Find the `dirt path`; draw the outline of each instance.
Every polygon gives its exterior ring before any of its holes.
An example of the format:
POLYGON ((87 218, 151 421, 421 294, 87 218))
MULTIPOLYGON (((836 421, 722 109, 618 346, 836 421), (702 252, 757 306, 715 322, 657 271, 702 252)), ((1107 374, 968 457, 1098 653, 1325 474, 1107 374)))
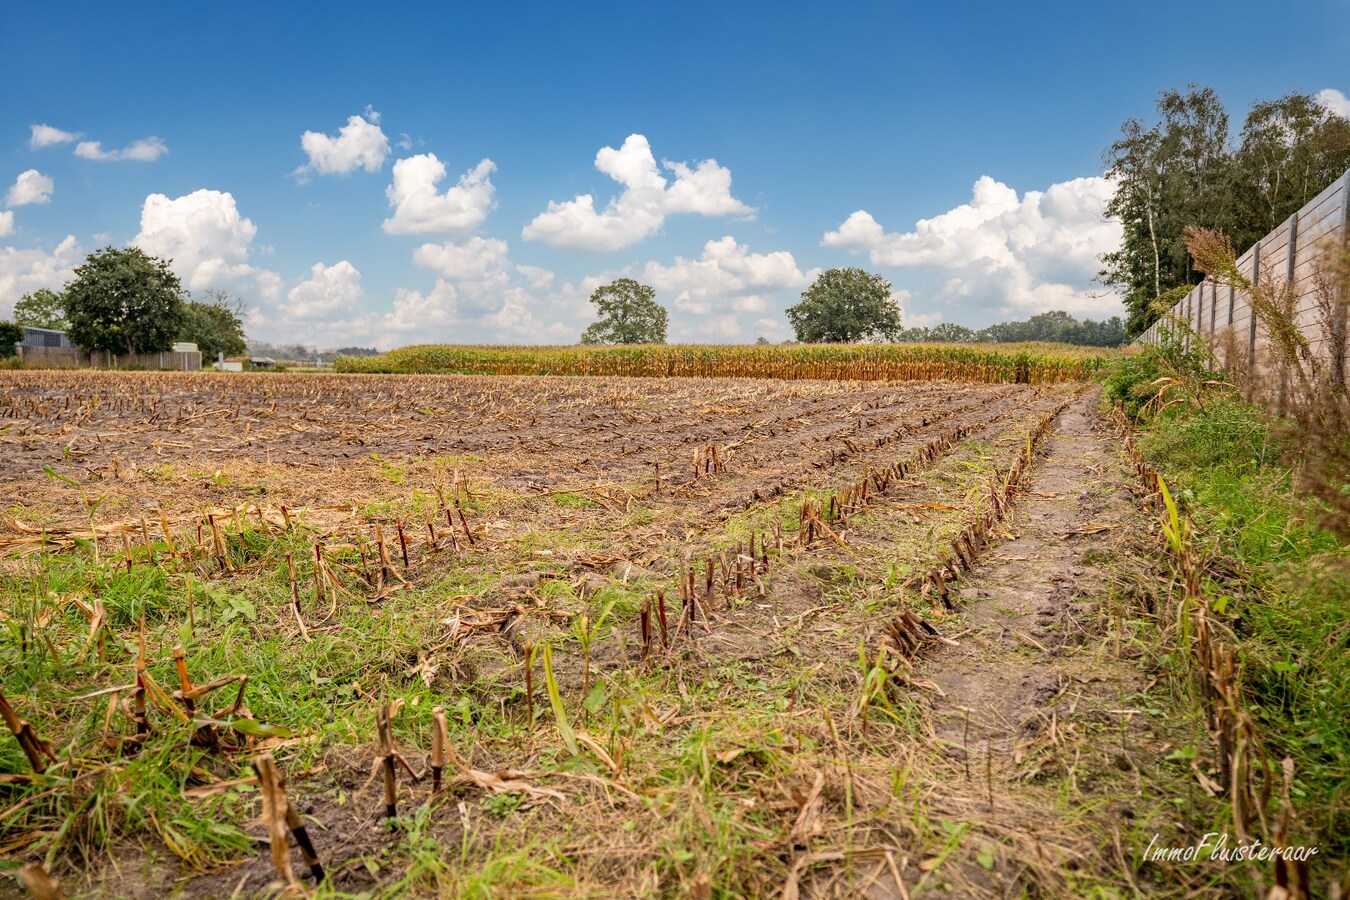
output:
POLYGON ((1081 399, 1059 416, 1054 433, 1016 512, 1014 539, 994 547, 958 591, 964 603, 965 635, 957 648, 944 648, 921 669, 947 696, 934 707, 937 735, 951 747, 991 745, 997 751, 1016 750, 1019 739, 1047 728, 1054 710, 1049 701, 1063 695, 1066 680, 1089 678, 1133 684, 1139 680, 1130 665, 1108 665, 1099 658, 1082 659, 1086 636, 1081 616, 1101 605, 1119 558, 1115 550, 1126 527, 1142 525, 1141 517, 1123 486, 1125 475, 1099 417, 1081 399))
MULTIPOLYGON (((933 684, 930 742, 948 764, 929 773, 937 806, 971 823, 971 835, 945 865, 949 876, 934 881, 917 871, 909 886, 952 896, 1004 896, 1032 885, 1055 894, 1076 895, 1083 885, 1102 879, 1127 892, 1134 890, 1130 840, 1122 841, 1147 793, 1137 775, 1156 766, 1163 739, 1151 729, 1139 705, 1149 679, 1134 662, 1123 658, 1117 635, 1110 632, 1114 592, 1123 569, 1140 562, 1134 553, 1147 524, 1127 489, 1130 480, 1112 433, 1093 408, 1095 395, 1075 400, 1061 415, 1010 522, 1011 539, 991 547, 961 584, 959 630, 946 629, 959 646, 941 645, 918 665, 914 679, 933 684)), ((881 879, 869 892, 874 897, 904 897, 881 879)))

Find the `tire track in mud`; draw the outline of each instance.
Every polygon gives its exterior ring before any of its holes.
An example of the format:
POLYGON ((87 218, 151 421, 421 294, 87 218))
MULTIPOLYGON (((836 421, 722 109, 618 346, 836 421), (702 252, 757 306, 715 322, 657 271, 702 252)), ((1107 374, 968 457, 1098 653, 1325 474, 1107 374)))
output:
POLYGON ((991 548, 957 589, 966 631, 959 648, 946 647, 930 656, 920 670, 946 695, 933 706, 938 737, 948 744, 966 732, 967 742, 1015 751, 1016 741, 1050 726, 1049 700, 1062 694, 1064 681, 1072 675, 1066 663, 1083 639, 1082 615, 1107 592, 1112 548, 1128 528, 1143 526, 1127 488, 1123 470, 1102 422, 1084 398, 1066 408, 1015 510, 1016 537, 991 548))
MULTIPOLYGON (((912 684, 927 683, 929 736, 923 741, 946 765, 946 782, 930 783, 934 793, 974 818, 981 836, 1018 835, 1043 848, 1049 867, 1029 875, 991 867, 964 846, 947 865, 960 868, 961 896, 1005 896, 1012 888, 1064 891, 1069 883, 1053 881, 1055 869, 1114 870, 1114 858, 1093 857, 1082 848, 1100 846, 1102 835, 1134 815, 1135 786, 1122 790, 1117 782, 1152 765, 1143 737, 1149 727, 1132 707, 1146 682, 1139 668, 1100 646, 1102 610, 1112 591, 1113 567, 1129 557, 1128 545, 1148 527, 1128 490, 1129 474, 1106 424, 1095 412, 1096 392, 1075 399, 1061 415, 1030 475, 1010 520, 1013 538, 990 547, 953 592, 960 602, 959 619, 939 627, 954 643, 931 643, 914 665, 912 684), (1089 815, 1063 813, 1062 790, 1097 809, 1089 815), (1041 818, 1027 818, 1028 808, 1044 808, 1041 818)), ((878 884, 866 896, 886 899, 902 895, 878 884)))

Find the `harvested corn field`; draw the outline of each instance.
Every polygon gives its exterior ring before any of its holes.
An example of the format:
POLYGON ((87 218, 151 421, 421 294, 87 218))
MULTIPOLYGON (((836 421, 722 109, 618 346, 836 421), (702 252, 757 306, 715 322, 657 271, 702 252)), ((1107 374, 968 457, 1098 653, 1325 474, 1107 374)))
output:
POLYGON ((70 896, 690 896, 879 897, 1188 892, 1198 876, 1138 859, 1150 836, 1182 830, 1165 759, 1178 740, 1197 741, 1194 723, 1156 721, 1138 658, 1142 632, 1123 596, 1153 564, 1118 439, 1097 416, 1092 385, 586 378, 226 375, 0 372, 4 708, 10 732, 0 744, 0 850, 28 885, 55 876, 70 896))

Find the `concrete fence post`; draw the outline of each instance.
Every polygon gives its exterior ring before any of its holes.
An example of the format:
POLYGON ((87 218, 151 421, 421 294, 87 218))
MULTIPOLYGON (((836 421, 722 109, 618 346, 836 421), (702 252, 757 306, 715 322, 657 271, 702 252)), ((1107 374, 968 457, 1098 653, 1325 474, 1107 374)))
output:
POLYGON ((1209 332, 1212 345, 1215 328, 1217 305, 1217 290, 1218 286, 1217 282, 1212 282, 1210 293, 1211 298, 1210 311, 1209 332))
MULTIPOLYGON (((1341 248, 1350 248, 1350 170, 1342 178, 1341 231, 1341 248)), ((1346 320, 1350 313, 1350 276, 1343 276, 1339 300, 1339 333, 1342 344, 1341 351, 1345 351, 1343 344, 1350 322, 1346 320)), ((1344 384, 1346 374, 1347 358, 1342 358, 1339 365, 1334 365, 1331 376, 1336 384, 1344 384)), ((1350 357, 1349 353, 1344 357, 1350 357)))
MULTIPOLYGON (((1297 248, 1297 237, 1299 222, 1299 213, 1295 212, 1290 218, 1289 222, 1286 275, 1286 289, 1292 292, 1295 286, 1295 272, 1297 248)), ((1276 348, 1280 354, 1278 395, 1277 400, 1277 415, 1285 415, 1287 402, 1290 359, 1286 359, 1284 348, 1276 348)), ((1291 324, 1297 327, 1297 305, 1292 313, 1294 320, 1291 324)))

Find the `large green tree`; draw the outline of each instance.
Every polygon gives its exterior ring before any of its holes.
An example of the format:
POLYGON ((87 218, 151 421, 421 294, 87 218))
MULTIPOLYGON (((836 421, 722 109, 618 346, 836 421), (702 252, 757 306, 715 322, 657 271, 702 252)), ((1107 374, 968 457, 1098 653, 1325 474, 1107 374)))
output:
POLYGON ((595 289, 589 301, 596 306, 600 318, 586 328, 580 338, 581 344, 630 344, 665 343, 667 335, 668 314, 665 308, 655 301, 655 289, 629 278, 623 278, 595 289))
POLYGON ((1350 122, 1307 95, 1294 93, 1274 101, 1256 102, 1247 116, 1234 159, 1238 225, 1229 233, 1239 253, 1275 228, 1350 168, 1350 122))
POLYGON ((206 301, 187 301, 184 310, 184 324, 178 336, 179 340, 195 342, 206 360, 215 359, 219 353, 229 356, 243 355, 247 349, 246 339, 242 321, 243 303, 226 292, 208 290, 206 301))
POLYGON ((1204 278, 1187 253, 1183 235, 1189 225, 1228 233, 1240 253, 1302 206, 1350 166, 1350 123, 1304 94, 1255 103, 1247 115, 1238 146, 1232 140, 1227 112, 1213 89, 1192 85, 1185 92, 1165 91, 1157 99, 1158 122, 1151 126, 1134 117, 1123 124, 1120 138, 1105 151, 1104 160, 1117 189, 1105 212, 1123 223, 1121 247, 1103 256, 1102 282, 1122 292, 1128 312, 1127 332, 1137 336, 1170 307, 1170 300, 1204 278))
POLYGON ((164 260, 149 256, 135 246, 122 249, 108 247, 90 254, 85 263, 75 269, 75 278, 65 286, 64 294, 71 341, 86 352, 103 351, 119 354, 154 353, 168 350, 181 333, 185 315, 184 292, 179 280, 164 260))
POLYGON ((1102 281, 1124 292, 1131 335, 1142 331, 1159 315, 1156 300, 1171 287, 1198 282, 1203 276, 1193 269, 1181 235, 1186 225, 1203 223, 1206 227, 1229 230, 1233 222, 1232 173, 1228 132, 1228 115, 1214 90, 1192 85, 1185 92, 1163 91, 1155 104, 1161 121, 1150 128, 1134 117, 1122 125, 1122 136, 1104 153, 1109 175, 1116 183, 1116 193, 1105 211, 1123 222, 1124 239, 1120 248, 1103 256, 1102 281))
POLYGON ((882 277, 859 268, 834 268, 822 273, 801 296, 801 301, 785 311, 798 341, 806 343, 851 343, 869 340, 892 340, 901 332, 901 312, 898 304, 892 297, 892 285, 882 277))
POLYGON ((48 289, 40 289, 24 295, 15 303, 13 319, 16 325, 38 328, 66 330, 68 326, 64 309, 64 301, 61 295, 48 289))

